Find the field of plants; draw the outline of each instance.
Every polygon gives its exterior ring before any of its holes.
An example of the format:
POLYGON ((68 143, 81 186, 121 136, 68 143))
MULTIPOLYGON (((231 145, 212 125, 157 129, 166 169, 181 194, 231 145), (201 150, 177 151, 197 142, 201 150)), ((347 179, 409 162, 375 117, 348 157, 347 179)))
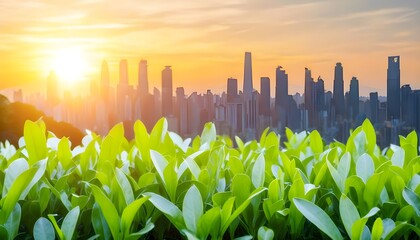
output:
POLYGON ((183 139, 173 132, 169 132, 166 120, 162 118, 149 134, 141 121, 134 124, 135 140, 129 141, 125 138, 123 124, 116 125, 105 138, 88 131, 81 146, 72 146, 67 138, 59 139, 45 129, 45 123, 27 121, 24 128, 24 136, 20 140, 18 149, 6 142, 0 145, 0 187, 2 191, 0 203, 0 239, 140 239, 371 239, 415 239, 420 237, 420 159, 418 153, 418 139, 415 132, 400 138, 400 146, 392 145, 382 151, 376 144, 375 130, 368 120, 354 130, 346 144, 335 142, 325 146, 318 131, 296 133, 286 130, 286 136, 281 136, 285 147, 280 147, 280 136, 266 130, 258 141, 243 142, 238 138, 233 139, 216 135, 215 125, 207 123, 201 135, 191 139, 183 139))

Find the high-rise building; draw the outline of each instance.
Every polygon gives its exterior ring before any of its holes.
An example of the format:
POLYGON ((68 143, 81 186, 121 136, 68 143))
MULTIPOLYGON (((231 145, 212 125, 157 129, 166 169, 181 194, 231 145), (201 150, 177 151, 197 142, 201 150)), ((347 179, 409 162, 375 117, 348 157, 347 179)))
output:
POLYGON ((313 126, 319 130, 323 130, 326 128, 327 120, 327 114, 325 104, 325 90, 324 83, 323 79, 319 76, 316 83, 315 81, 313 84, 314 102, 313 112, 314 110, 314 124, 313 126))
POLYGON ((370 121, 374 124, 378 122, 379 114, 379 108, 378 93, 376 92, 371 92, 370 95, 370 113, 371 113, 370 117, 370 121))
POLYGON ((304 95, 305 93, 304 99, 304 103, 305 109, 307 112, 307 117, 308 119, 307 124, 309 128, 312 128, 314 123, 315 108, 314 101, 315 103, 314 94, 314 83, 313 79, 311 75, 311 70, 307 68, 305 68, 305 78, 304 95))
POLYGON ((173 105, 172 103, 173 99, 172 76, 172 71, 171 66, 165 66, 165 68, 162 72, 162 116, 167 117, 173 114, 173 105))
POLYGON ((253 91, 252 72, 252 67, 251 52, 245 52, 244 69, 244 75, 243 90, 244 98, 250 98, 250 95, 251 97, 253 91))
POLYGON ((257 102, 255 97, 253 93, 252 72, 252 68, 251 53, 249 52, 245 52, 244 68, 244 72, 243 95, 243 99, 245 110, 245 129, 256 129, 257 113, 258 115, 257 106, 257 102))
POLYGON ((233 78, 228 78, 227 83, 227 101, 230 102, 234 101, 238 96, 238 88, 237 79, 233 78))
POLYGON ((351 81, 350 82, 350 90, 349 95, 350 93, 350 98, 349 111, 351 119, 355 120, 357 116, 359 113, 359 82, 356 77, 352 77, 351 81))
POLYGON ((188 123, 187 100, 185 97, 184 87, 177 87, 176 90, 176 111, 175 115, 177 116, 178 120, 178 124, 179 134, 183 135, 184 137, 186 133, 187 135, 188 127, 188 123))
POLYGON ((143 96, 149 93, 148 82, 147 63, 147 61, 145 60, 141 60, 139 63, 138 82, 138 87, 140 95, 144 95, 143 96))
POLYGON ((120 69, 119 76, 119 82, 117 86, 117 105, 116 111, 117 115, 117 121, 123 121, 132 120, 127 118, 130 117, 129 111, 130 112, 129 108, 132 107, 131 103, 130 88, 128 84, 128 67, 127 60, 124 59, 120 61, 119 68, 120 69))
POLYGON ((412 118, 410 118, 409 103, 410 94, 412 93, 412 90, 409 84, 408 84, 401 86, 401 120, 405 122, 406 122, 406 124, 412 125, 411 120, 412 122, 412 118))
POLYGON ((387 120, 396 119, 400 119, 400 56, 390 56, 388 58, 387 81, 387 120))
POLYGON ((279 65, 276 69, 276 78, 275 97, 275 106, 281 106, 285 108, 286 106, 288 95, 288 75, 284 69, 280 66, 279 65))
POLYGON ((51 71, 48 77, 47 82, 47 99, 48 103, 52 105, 57 104, 58 100, 58 83, 57 77, 54 71, 51 71))
POLYGON ((103 60, 101 68, 101 75, 100 90, 100 94, 103 100, 107 101, 109 100, 109 90, 110 86, 109 71, 108 65, 106 60, 103 60))
POLYGON ((339 116, 343 117, 345 116, 344 107, 343 107, 345 103, 344 96, 344 86, 343 73, 343 69, 342 65, 339 61, 335 66, 334 77, 333 95, 334 109, 335 107, 336 118, 339 116))
POLYGON ((269 116, 271 115, 270 104, 270 79, 267 77, 261 77, 260 82, 260 92, 261 92, 259 104, 260 104, 259 111, 259 115, 269 116))

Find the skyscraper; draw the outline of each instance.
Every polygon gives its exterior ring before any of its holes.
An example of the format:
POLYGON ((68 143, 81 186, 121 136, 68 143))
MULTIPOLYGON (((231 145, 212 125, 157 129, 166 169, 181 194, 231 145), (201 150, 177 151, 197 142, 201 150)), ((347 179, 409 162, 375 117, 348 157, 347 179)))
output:
POLYGON ((149 93, 148 84, 148 80, 147 65, 147 61, 145 60, 141 60, 139 63, 138 82, 138 87, 140 95, 144 95, 143 96, 149 93))
POLYGON ((314 82, 312 77, 311 76, 311 70, 307 68, 305 68, 305 80, 304 93, 305 95, 304 100, 304 104, 306 111, 307 109, 308 123, 308 127, 311 128, 313 127, 314 119, 315 109, 314 101, 315 103, 314 94, 314 82))
POLYGON ((269 116, 271 115, 270 106, 270 79, 267 77, 261 77, 260 82, 260 93, 261 91, 260 100, 259 115, 269 116))
POLYGON ((244 69, 244 75, 243 90, 244 98, 250 98, 252 94, 253 89, 252 76, 252 69, 251 52, 245 52, 244 69))
POLYGON ((288 76, 281 66, 276 67, 276 78, 275 97, 275 106, 281 106, 285 108, 288 96, 288 76))
POLYGON ((359 82, 356 77, 352 77, 351 81, 350 82, 350 93, 349 91, 350 97, 350 105, 349 103, 350 109, 349 108, 351 120, 352 119, 355 120, 355 119, 359 113, 359 82))
POLYGON ((165 66, 165 68, 162 72, 162 116, 167 117, 173 114, 172 107, 173 96, 172 98, 173 91, 172 88, 172 71, 171 66, 165 66))
POLYGON ((245 52, 244 69, 244 73, 243 94, 243 98, 245 110, 245 129, 255 129, 256 127, 257 113, 257 104, 255 96, 253 94, 252 71, 251 53, 249 52, 245 52))
POLYGON ((396 119, 400 118, 400 56, 390 56, 388 58, 387 81, 387 120, 396 119))
POLYGON ((100 94, 103 100, 107 101, 109 100, 109 90, 110 86, 109 71, 108 65, 106 60, 103 60, 101 68, 101 75, 100 90, 100 94))
POLYGON ((333 95, 333 99, 336 116, 340 116, 343 117, 345 116, 344 107, 345 102, 344 99, 344 85, 343 74, 343 70, 342 63, 338 62, 335 67, 334 78, 333 95))
POLYGON ((232 78, 228 78, 227 83, 227 100, 228 102, 232 102, 237 98, 238 94, 238 90, 237 79, 232 78))
POLYGON ((373 125, 374 124, 378 122, 379 112, 379 108, 378 93, 376 92, 371 92, 370 95, 370 107, 371 111, 370 120, 371 121, 373 125))
POLYGON ((412 90, 409 84, 408 84, 401 86, 401 120, 405 122, 409 125, 413 125, 411 121, 412 121, 412 118, 409 110, 409 103, 410 95, 412 92, 412 90))

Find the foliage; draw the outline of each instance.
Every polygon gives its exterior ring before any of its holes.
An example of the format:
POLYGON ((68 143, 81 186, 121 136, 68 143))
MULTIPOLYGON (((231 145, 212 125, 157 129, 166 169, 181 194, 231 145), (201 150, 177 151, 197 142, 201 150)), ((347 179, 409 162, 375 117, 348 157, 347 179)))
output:
POLYGON ((236 148, 230 138, 217 136, 214 124, 206 124, 202 134, 192 139, 183 139, 175 133, 168 131, 168 125, 165 119, 161 119, 149 134, 141 121, 134 124, 135 139, 129 142, 124 136, 123 124, 117 125, 103 138, 89 131, 80 145, 73 148, 67 138, 58 138, 52 133, 47 133, 45 123, 27 121, 17 149, 6 141, 0 146, 0 185, 2 192, 0 203, 0 239, 8 239, 33 237, 37 239, 132 239, 147 238, 222 239, 226 238, 261 239, 372 239, 416 238, 420 233, 420 157, 418 153, 418 139, 415 131, 406 137, 400 137, 401 146, 392 145, 382 152, 376 144, 375 132, 370 122, 366 121, 352 132, 347 144, 335 142, 325 146, 318 131, 294 133, 287 129, 284 144, 286 148, 280 148, 280 136, 267 130, 263 132, 259 141, 242 142, 239 138, 235 139, 236 148))

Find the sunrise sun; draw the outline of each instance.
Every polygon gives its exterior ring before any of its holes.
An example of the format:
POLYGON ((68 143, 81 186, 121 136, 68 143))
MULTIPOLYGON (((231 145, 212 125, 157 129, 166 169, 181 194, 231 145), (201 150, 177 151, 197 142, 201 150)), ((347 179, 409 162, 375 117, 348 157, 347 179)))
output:
POLYGON ((84 53, 82 49, 77 47, 70 47, 66 48, 60 49, 54 53, 52 63, 53 70, 55 71, 60 82, 67 84, 70 84, 80 82, 83 80, 87 72, 87 62, 84 53))

